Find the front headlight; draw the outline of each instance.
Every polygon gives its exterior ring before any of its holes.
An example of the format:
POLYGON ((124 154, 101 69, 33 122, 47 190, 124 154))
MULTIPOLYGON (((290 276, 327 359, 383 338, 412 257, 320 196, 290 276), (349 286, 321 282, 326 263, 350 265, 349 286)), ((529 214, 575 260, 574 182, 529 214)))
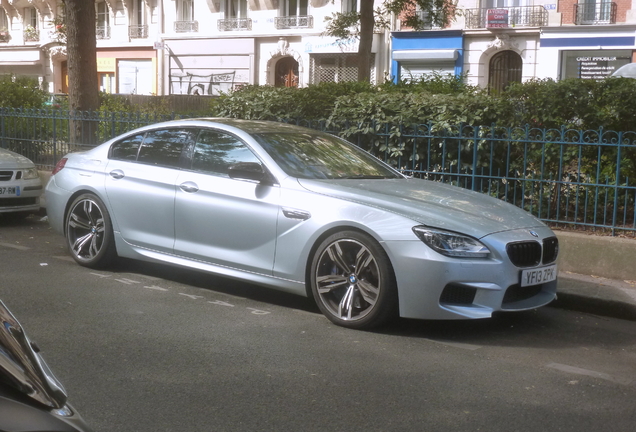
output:
POLYGON ((22 172, 22 177, 24 180, 28 180, 35 179, 39 177, 38 170, 35 168, 31 168, 27 169, 23 169, 22 172))
POLYGON ((490 252, 488 248, 476 239, 456 233, 441 230, 433 229, 423 226, 417 226, 412 229, 421 241, 437 252, 445 256, 465 258, 486 258, 490 252))

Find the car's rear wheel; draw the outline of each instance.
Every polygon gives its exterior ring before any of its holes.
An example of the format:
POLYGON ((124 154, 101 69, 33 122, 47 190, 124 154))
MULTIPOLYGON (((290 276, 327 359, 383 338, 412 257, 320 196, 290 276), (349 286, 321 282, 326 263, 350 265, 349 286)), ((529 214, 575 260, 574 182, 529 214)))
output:
POLYGON ((103 202, 96 196, 92 194, 84 194, 77 197, 71 205, 66 220, 66 232, 67 244, 74 259, 81 265, 92 268, 103 268, 112 262, 116 255, 113 232, 110 216, 103 202))
POLYGON ((355 231, 342 231, 328 237, 318 247, 312 261, 310 282, 313 295, 323 314, 334 323, 345 327, 359 329, 370 329, 386 323, 397 315, 398 309, 397 292, 395 278, 389 258, 381 246, 371 237, 363 233, 355 231))

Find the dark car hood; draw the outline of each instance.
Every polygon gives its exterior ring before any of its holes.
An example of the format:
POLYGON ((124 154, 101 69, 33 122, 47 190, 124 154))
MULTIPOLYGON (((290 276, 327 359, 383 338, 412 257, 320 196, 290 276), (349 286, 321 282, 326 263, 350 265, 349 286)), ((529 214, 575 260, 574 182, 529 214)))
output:
POLYGON ((542 222, 528 213, 512 205, 480 193, 436 182, 418 179, 352 180, 314 180, 300 179, 299 183, 308 190, 325 195, 371 206, 409 218, 424 225, 463 233, 479 238, 492 233, 524 228, 545 226, 542 222))

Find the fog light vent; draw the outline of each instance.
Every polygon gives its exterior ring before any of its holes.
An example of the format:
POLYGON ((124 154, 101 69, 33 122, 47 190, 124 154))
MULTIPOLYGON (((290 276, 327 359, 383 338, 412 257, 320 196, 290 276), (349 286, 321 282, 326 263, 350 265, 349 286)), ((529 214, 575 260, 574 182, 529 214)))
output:
POLYGON ((523 287, 517 284, 509 287, 504 295, 503 304, 512 303, 529 299, 537 295, 542 291, 543 285, 538 285, 523 287))
POLYGON ((440 300, 440 304, 465 305, 470 305, 473 303, 477 290, 477 289, 472 287, 456 284, 448 284, 444 289, 441 295, 440 300))

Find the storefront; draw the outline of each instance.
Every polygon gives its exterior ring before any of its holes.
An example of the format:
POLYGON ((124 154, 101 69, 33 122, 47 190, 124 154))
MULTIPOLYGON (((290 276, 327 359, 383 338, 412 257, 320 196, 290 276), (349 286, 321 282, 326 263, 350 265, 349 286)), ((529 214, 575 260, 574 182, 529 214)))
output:
POLYGON ((540 53, 541 65, 540 78, 551 78, 557 80, 569 78, 596 79, 603 79, 609 76, 621 66, 636 60, 636 26, 606 27, 594 26, 594 36, 592 36, 589 28, 582 27, 572 28, 547 28, 543 30, 540 42, 541 46, 540 53))
POLYGON ((412 32, 392 32, 391 77, 395 82, 412 80, 433 72, 445 75, 462 75, 464 58, 463 47, 463 35, 461 30, 442 30, 438 31, 412 32))
POLYGON ((158 93, 157 76, 157 55, 155 50, 150 48, 112 49, 99 48, 97 52, 97 65, 99 90, 108 93, 149 95, 158 93))

